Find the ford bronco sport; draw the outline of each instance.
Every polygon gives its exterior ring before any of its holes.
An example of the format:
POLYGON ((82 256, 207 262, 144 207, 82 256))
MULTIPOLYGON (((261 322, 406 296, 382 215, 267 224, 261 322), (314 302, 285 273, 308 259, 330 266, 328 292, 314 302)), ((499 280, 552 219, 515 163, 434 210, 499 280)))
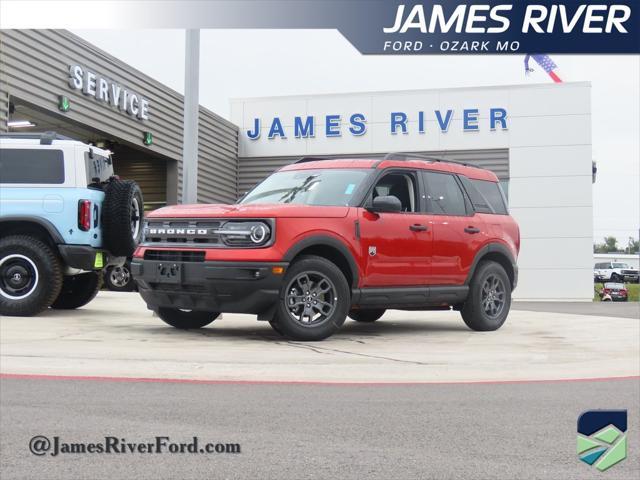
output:
POLYGON ((520 242, 518 225, 509 215, 497 177, 489 171, 439 159, 405 154, 389 155, 382 160, 329 160, 305 158, 272 174, 234 205, 188 205, 165 207, 150 214, 145 225, 143 241, 136 251, 131 266, 142 297, 164 322, 181 329, 200 328, 215 320, 221 312, 258 314, 258 320, 267 320, 278 333, 297 340, 322 340, 337 331, 348 317, 361 322, 374 322, 388 309, 421 310, 459 309, 466 324, 475 331, 497 330, 506 320, 517 279, 516 260, 520 242))
POLYGON ((143 206, 141 192, 135 182, 119 180, 114 174, 109 152, 50 132, 42 134, 0 134, 0 315, 32 316, 49 307, 56 309, 72 309, 85 305, 95 297, 101 285, 101 272, 106 266, 122 264, 133 252, 142 234, 143 206))

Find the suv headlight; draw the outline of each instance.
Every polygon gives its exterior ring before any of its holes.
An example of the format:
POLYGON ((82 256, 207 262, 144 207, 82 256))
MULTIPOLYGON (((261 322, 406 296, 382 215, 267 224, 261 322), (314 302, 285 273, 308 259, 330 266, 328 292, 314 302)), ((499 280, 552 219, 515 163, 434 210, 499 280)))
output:
POLYGON ((224 224, 217 232, 224 243, 228 246, 250 247, 251 246, 264 246, 272 239, 272 231, 271 226, 267 223, 259 221, 232 221, 224 224))

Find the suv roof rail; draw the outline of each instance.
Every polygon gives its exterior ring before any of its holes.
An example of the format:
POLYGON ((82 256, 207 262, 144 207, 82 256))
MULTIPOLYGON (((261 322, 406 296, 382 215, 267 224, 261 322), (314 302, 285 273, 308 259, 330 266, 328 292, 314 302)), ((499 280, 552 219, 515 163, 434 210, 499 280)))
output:
POLYGON ((405 161, 409 159, 413 159, 432 162, 439 162, 456 164, 468 167, 477 168, 481 168, 474 165, 471 165, 464 162, 434 156, 430 156, 416 153, 406 152, 390 152, 383 157, 383 160, 388 160, 405 161))
POLYGON ((315 156, 303 156, 293 163, 297 164, 309 162, 318 161, 330 160, 334 160, 336 158, 331 157, 315 156))
POLYGON ((36 139, 40 140, 40 145, 51 145, 54 140, 73 140, 75 139, 62 135, 58 134, 53 131, 48 131, 46 132, 18 132, 0 133, 0 138, 27 139, 36 139))

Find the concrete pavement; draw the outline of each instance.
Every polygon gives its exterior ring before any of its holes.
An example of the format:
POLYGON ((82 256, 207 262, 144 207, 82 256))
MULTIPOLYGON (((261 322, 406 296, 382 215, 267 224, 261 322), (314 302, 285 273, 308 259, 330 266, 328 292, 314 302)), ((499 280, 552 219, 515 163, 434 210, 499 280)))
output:
POLYGON ((640 468, 639 384, 637 380, 613 380, 593 382, 460 385, 200 385, 161 383, 0 379, 0 467, 3 479, 73 480, 82 479, 136 480, 141 479, 358 479, 402 480, 419 479, 505 479, 584 480, 593 479, 637 479, 640 468), (241 454, 196 455, 192 454, 74 454, 38 457, 29 453, 29 441, 34 435, 59 436, 63 442, 99 442, 106 434, 134 442, 152 441, 155 436, 169 436, 172 441, 185 442, 197 435, 201 442, 232 442, 241 444, 241 454), (629 410, 628 459, 603 473, 581 462, 576 455, 576 422, 580 412, 596 408, 623 408, 629 410))
POLYGON ((36 318, 3 317, 0 323, 0 372, 57 375, 142 377, 218 380, 356 382, 413 382, 500 381, 635 376, 640 374, 640 323, 637 319, 574 315, 566 313, 512 311, 504 327, 496 332, 471 332, 463 323, 457 312, 411 312, 391 311, 375 324, 361 324, 348 320, 341 332, 322 342, 308 343, 288 341, 273 332, 267 322, 257 322, 253 316, 228 314, 208 327, 197 331, 179 331, 166 325, 148 311, 138 295, 133 293, 101 292, 94 302, 76 311, 48 311, 36 318))
POLYGON ((640 302, 547 302, 525 301, 513 301, 512 309, 518 310, 536 312, 540 312, 563 313, 577 315, 586 315, 608 317, 630 318, 640 320, 640 302))

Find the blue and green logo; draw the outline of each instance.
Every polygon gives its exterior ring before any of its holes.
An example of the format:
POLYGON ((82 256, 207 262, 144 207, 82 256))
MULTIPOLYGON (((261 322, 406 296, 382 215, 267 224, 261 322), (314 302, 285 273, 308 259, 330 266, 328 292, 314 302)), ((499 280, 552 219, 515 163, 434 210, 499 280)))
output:
POLYGON ((627 410, 592 410, 582 413, 578 419, 577 428, 578 433, 577 440, 577 450, 580 460, 600 470, 604 471, 627 458, 627 410))

